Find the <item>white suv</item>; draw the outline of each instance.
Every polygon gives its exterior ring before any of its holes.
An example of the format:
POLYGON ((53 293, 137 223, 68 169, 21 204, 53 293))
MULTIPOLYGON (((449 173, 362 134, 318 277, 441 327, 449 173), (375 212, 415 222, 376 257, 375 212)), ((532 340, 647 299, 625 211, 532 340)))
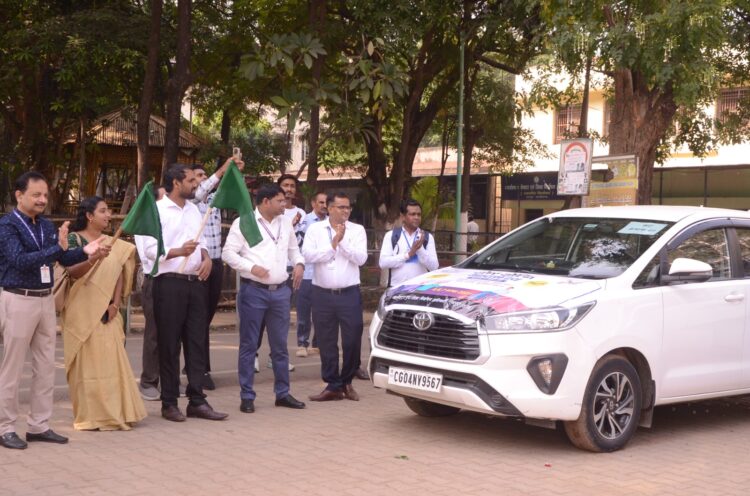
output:
POLYGON ((686 207, 642 206, 577 209, 552 214, 516 229, 458 265, 422 275, 386 292, 370 327, 372 352, 369 367, 374 385, 404 397, 410 409, 422 416, 450 415, 462 409, 494 415, 521 418, 553 427, 560 420, 574 446, 594 451, 611 451, 624 447, 639 425, 650 426, 655 405, 750 393, 750 213, 730 210, 686 207))

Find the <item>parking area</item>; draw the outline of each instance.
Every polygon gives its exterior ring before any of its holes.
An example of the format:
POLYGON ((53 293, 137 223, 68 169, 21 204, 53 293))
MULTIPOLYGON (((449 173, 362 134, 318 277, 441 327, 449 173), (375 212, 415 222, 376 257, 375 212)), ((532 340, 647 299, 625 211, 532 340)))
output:
MULTIPOLYGON (((72 415, 62 364, 62 339, 58 340, 58 371, 53 429, 72 438, 66 446, 33 444, 25 451, 2 450, 0 495, 135 495, 168 493, 181 494, 304 494, 323 495, 420 494, 443 495, 486 494, 602 494, 625 495, 746 494, 750 478, 750 399, 723 400, 657 409, 653 429, 641 429, 625 450, 610 454, 593 454, 574 449, 560 432, 470 413, 444 418, 420 418, 409 411, 401 399, 375 389, 367 382, 354 383, 362 398, 360 402, 307 403, 306 410, 297 411, 273 407, 272 374, 262 357, 262 371, 257 376, 256 413, 244 414, 239 411, 239 389, 236 378, 237 334, 230 329, 212 333, 212 358, 218 390, 209 393, 209 402, 218 410, 231 413, 226 422, 191 419, 179 425, 160 419, 159 402, 147 402, 149 417, 130 432, 75 432, 71 424, 72 415)), ((317 357, 291 358, 297 369, 292 374, 292 393, 302 401, 322 388, 317 357)), ((140 335, 130 335, 127 346, 136 375, 140 372, 140 335)), ((22 385, 22 412, 28 403, 28 376, 22 385)), ((26 429, 19 418, 18 433, 26 429)))

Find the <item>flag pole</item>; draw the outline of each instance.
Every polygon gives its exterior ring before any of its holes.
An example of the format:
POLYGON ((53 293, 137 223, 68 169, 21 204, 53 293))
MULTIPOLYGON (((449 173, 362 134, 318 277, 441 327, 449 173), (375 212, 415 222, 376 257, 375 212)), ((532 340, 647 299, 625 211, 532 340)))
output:
MULTIPOLYGON (((84 277, 84 281, 83 284, 87 286, 89 282, 94 273, 95 273, 101 264, 102 259, 98 259, 94 265, 91 270, 90 269, 84 277)), ((120 227, 116 232, 109 245, 110 249, 116 242, 120 237, 122 233, 122 228, 120 227)))
MULTIPOLYGON (((202 220, 198 233, 193 241, 197 243, 199 240, 205 228, 209 218, 209 216, 213 209, 213 207, 209 207, 206 212, 202 220)), ((188 262, 189 256, 186 256, 178 269, 178 273, 182 274, 188 262)))

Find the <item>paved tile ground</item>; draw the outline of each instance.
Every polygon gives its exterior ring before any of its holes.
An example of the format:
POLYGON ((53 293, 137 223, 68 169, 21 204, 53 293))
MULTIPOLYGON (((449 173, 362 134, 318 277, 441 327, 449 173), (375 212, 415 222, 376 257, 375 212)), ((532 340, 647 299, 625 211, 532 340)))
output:
MULTIPOLYGON (((436 420, 413 416, 400 399, 377 390, 361 380, 354 383, 363 400, 309 404, 307 410, 295 411, 273 407, 272 372, 264 367, 257 377, 257 412, 252 414, 239 413, 239 389, 235 375, 237 336, 232 330, 212 333, 212 357, 218 389, 208 395, 214 408, 231 413, 225 423, 191 419, 180 425, 159 418, 159 402, 147 402, 149 416, 131 432, 76 432, 71 427, 72 412, 65 384, 60 350, 53 429, 72 438, 68 446, 32 444, 25 452, 0 449, 0 495, 139 495, 160 494, 347 495, 398 494, 463 495, 467 494, 624 495, 746 494, 750 478, 750 399, 718 401, 657 409, 654 429, 641 431, 625 450, 611 454, 593 454, 576 450, 558 432, 469 413, 436 420)), ((298 369, 292 373, 292 393, 302 400, 321 389, 318 358, 292 358, 298 369)), ((131 335, 126 344, 136 373, 140 372, 140 335, 131 335)), ((27 408, 28 390, 22 390, 22 409, 27 408)), ((26 429, 22 421, 18 422, 19 434, 26 429)))

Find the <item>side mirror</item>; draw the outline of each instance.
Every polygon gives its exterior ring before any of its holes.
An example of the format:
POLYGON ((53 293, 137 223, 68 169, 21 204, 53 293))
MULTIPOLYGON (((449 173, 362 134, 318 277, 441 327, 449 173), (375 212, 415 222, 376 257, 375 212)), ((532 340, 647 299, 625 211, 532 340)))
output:
POLYGON ((661 282, 667 284, 683 282, 704 282, 709 280, 713 275, 713 268, 708 264, 698 260, 686 258, 677 258, 671 263, 668 274, 661 275, 661 282))

